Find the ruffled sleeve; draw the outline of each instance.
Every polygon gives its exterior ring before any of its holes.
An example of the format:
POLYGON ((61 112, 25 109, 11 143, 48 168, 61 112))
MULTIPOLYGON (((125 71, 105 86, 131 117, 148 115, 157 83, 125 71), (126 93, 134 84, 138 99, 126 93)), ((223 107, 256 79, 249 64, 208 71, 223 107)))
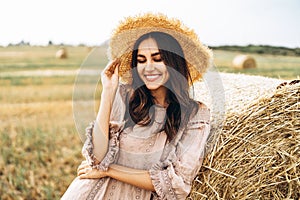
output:
POLYGON ((206 142, 210 131, 210 112, 208 108, 204 107, 200 107, 198 111, 194 117, 190 120, 180 139, 171 149, 166 160, 164 160, 154 165, 149 171, 156 193, 154 194, 155 198, 153 199, 185 199, 190 192, 193 180, 196 176, 199 171, 202 164, 206 142))
POLYGON ((86 129, 86 140, 83 146, 82 150, 82 154, 86 159, 88 161, 89 165, 100 170, 107 171, 109 165, 115 162, 118 154, 119 148, 119 133, 123 130, 125 122, 124 120, 124 116, 126 109, 125 105, 126 95, 127 94, 126 90, 126 86, 120 84, 118 89, 114 100, 110 117, 109 132, 109 139, 108 150, 105 156, 102 161, 97 160, 93 152, 94 147, 92 135, 94 127, 95 121, 91 122, 89 126, 86 129))

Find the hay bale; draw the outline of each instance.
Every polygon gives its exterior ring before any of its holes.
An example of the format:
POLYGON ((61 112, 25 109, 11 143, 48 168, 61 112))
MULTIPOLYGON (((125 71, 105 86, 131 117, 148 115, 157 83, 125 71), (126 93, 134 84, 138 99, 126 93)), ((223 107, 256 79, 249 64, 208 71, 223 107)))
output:
POLYGON ((234 114, 238 114, 243 112, 247 106, 264 95, 268 93, 274 93, 277 86, 287 80, 282 80, 278 79, 259 76, 240 74, 228 73, 210 72, 206 73, 204 77, 205 81, 195 83, 194 88, 194 97, 195 99, 205 103, 211 110, 211 133, 208 144, 207 143, 206 151, 210 151, 215 142, 214 142, 222 131, 223 124, 225 120, 227 115, 234 114))
POLYGON ((241 112, 244 108, 252 102, 257 99, 261 96, 267 93, 272 93, 276 91, 276 87, 283 82, 286 82, 286 80, 253 75, 239 74, 233 73, 213 72, 209 72, 204 75, 204 82, 196 82, 194 85, 194 98, 198 100, 202 101, 212 108, 213 104, 210 94, 211 95, 212 91, 208 91, 213 89, 218 90, 216 93, 220 93, 225 92, 225 103, 226 113, 231 112, 237 113, 241 112), (209 82, 217 84, 219 82, 223 85, 219 85, 215 88, 210 88, 209 82), (219 81, 216 79, 222 79, 219 81))
MULTIPOLYGON (((226 117, 222 132, 218 136, 216 144, 210 153, 206 156, 199 174, 194 181, 193 188, 189 198, 194 199, 300 199, 300 94, 300 85, 296 80, 287 84, 280 84, 280 87, 275 87, 265 89, 265 93, 259 95, 259 97, 248 102, 243 104, 246 107, 238 106, 237 112, 234 106, 226 110, 226 117)), ((249 90, 244 90, 238 96, 249 95, 249 90)), ((266 84, 263 81, 255 88, 264 88, 266 84)), ((257 97, 257 89, 253 88, 255 97, 257 97)), ((276 81, 265 79, 271 83, 276 83, 276 81)), ((234 83, 237 87, 241 84, 234 83)), ((234 101, 235 104, 240 101, 234 101)))
POLYGON ((56 52, 55 57, 60 59, 64 59, 68 57, 67 50, 65 48, 61 48, 56 52))
POLYGON ((254 58, 248 55, 238 55, 236 56, 235 56, 232 62, 232 66, 235 68, 242 69, 252 68, 256 68, 256 62, 254 58))
POLYGON ((88 53, 92 51, 93 48, 91 46, 87 46, 86 48, 86 52, 88 52, 88 53))

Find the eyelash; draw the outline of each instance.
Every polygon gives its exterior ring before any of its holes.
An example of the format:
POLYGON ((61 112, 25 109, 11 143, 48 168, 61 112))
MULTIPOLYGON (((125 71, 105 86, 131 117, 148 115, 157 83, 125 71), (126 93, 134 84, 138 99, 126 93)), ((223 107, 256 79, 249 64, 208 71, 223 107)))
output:
POLYGON ((141 62, 141 60, 137 60, 137 62, 142 64, 146 62, 146 60, 142 60, 141 62))
MULTIPOLYGON (((146 62, 146 60, 137 60, 137 62, 142 64, 146 62)), ((158 58, 160 59, 152 59, 156 62, 161 62, 162 60, 162 58, 158 58)))

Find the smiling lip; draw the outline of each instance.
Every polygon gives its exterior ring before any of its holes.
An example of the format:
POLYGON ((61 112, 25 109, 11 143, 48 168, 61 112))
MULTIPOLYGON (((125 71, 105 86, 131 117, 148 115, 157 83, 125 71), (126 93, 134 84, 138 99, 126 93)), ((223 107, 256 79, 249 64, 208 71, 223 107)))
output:
POLYGON ((148 75, 144 75, 147 81, 151 82, 155 81, 160 78, 161 74, 150 74, 148 75))

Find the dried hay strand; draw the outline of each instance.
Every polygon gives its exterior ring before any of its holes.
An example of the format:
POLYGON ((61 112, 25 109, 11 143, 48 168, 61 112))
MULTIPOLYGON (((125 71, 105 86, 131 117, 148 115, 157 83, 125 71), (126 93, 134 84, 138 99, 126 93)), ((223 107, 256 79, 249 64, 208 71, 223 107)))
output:
POLYGON ((64 48, 59 49, 56 53, 55 56, 55 57, 60 59, 64 59, 68 57, 67 50, 64 48))
POLYGON ((256 68, 256 62, 254 58, 249 55, 242 55, 244 54, 235 56, 232 62, 232 66, 235 68, 242 69, 252 68, 256 68))
POLYGON ((198 175, 194 181, 192 191, 189 197, 191 199, 300 199, 300 85, 299 81, 293 81, 288 84, 280 84, 273 92, 267 93, 237 112, 227 112, 223 129, 219 136, 213 149, 205 158, 203 165, 198 175))

